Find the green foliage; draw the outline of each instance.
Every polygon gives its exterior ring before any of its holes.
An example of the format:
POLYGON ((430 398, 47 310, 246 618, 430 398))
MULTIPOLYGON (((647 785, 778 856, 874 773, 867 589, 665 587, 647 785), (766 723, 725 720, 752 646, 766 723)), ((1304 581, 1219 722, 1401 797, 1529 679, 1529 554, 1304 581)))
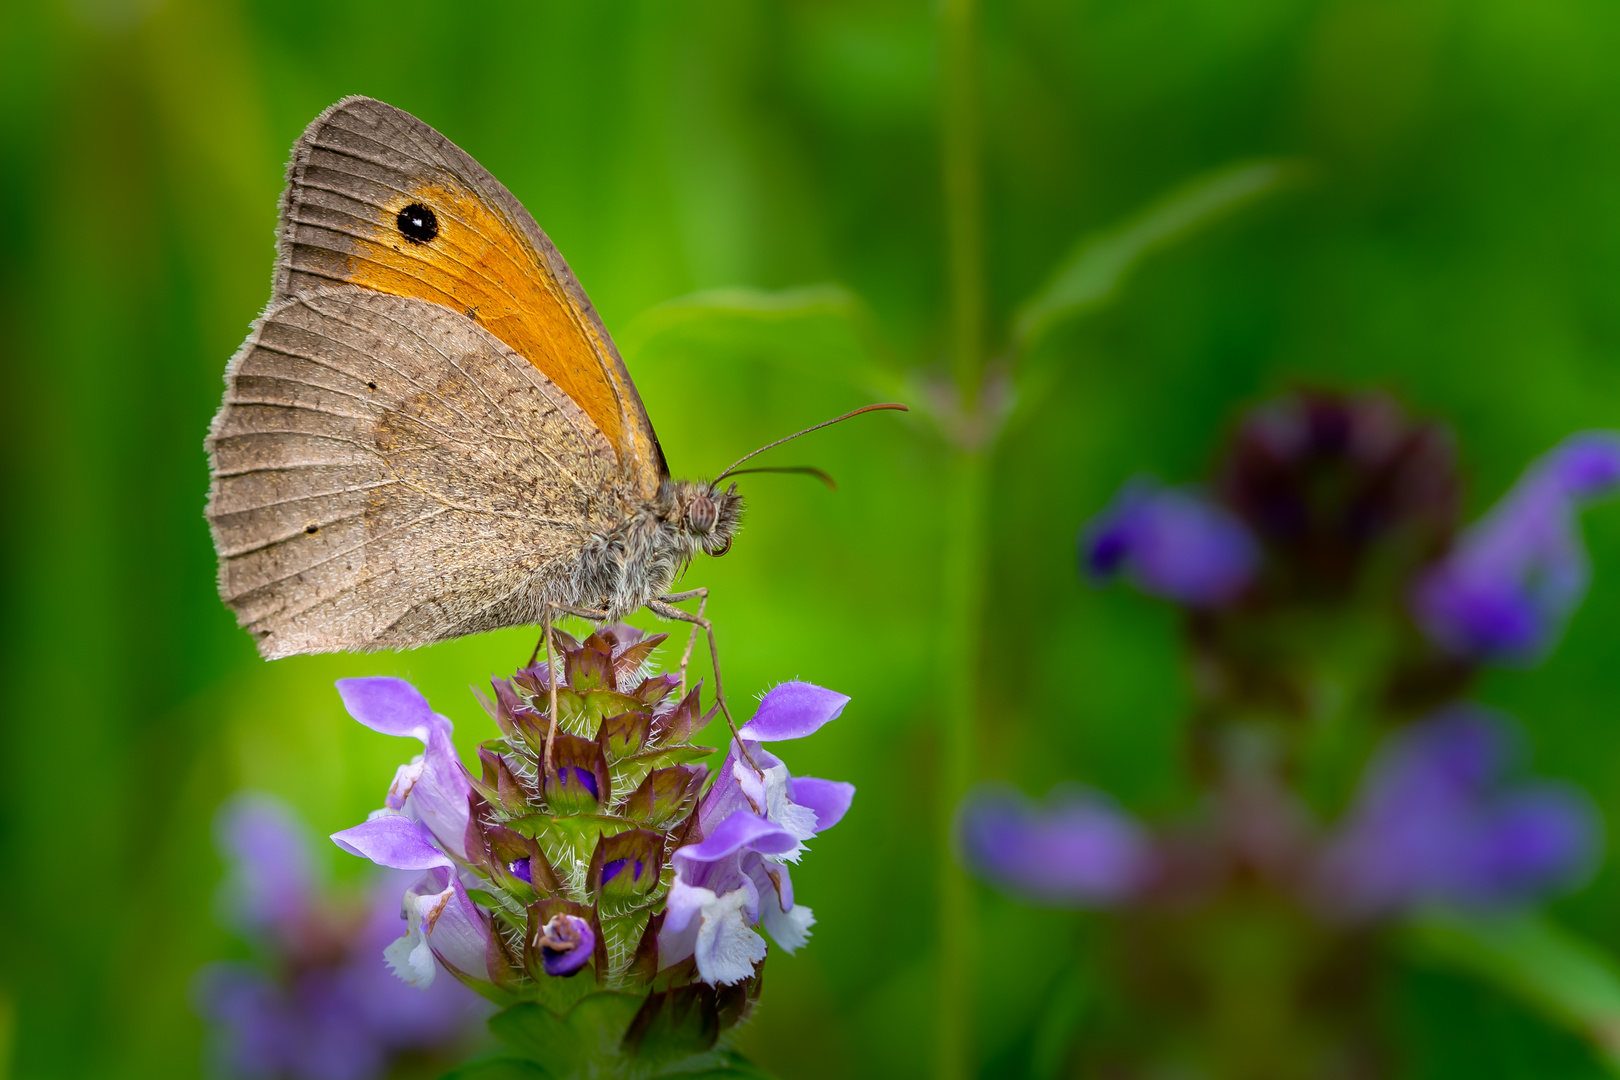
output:
POLYGON ((1614 1075, 1620 1074, 1620 965, 1609 952, 1564 930, 1545 918, 1527 915, 1503 918, 1476 918, 1435 914, 1414 923, 1406 933, 1408 947, 1416 959, 1449 967, 1483 980, 1590 1042, 1614 1075))
POLYGON ((513 1006, 491 1018, 490 1029, 499 1039, 521 1055, 521 1059, 496 1059, 453 1072, 446 1080, 475 1077, 496 1080, 539 1075, 558 1080, 574 1077, 711 1077, 765 1078, 769 1076, 731 1049, 715 1046, 719 1030, 713 1008, 716 993, 705 986, 652 994, 650 998, 618 993, 592 993, 560 1013, 532 1002, 513 1006))
POLYGON ((1046 284, 1016 310, 1012 323, 1013 346, 1018 355, 1030 351, 1060 322, 1088 313, 1115 299, 1128 276, 1149 256, 1170 247, 1222 219, 1298 180, 1307 170, 1301 162, 1263 161, 1228 166, 1188 181, 1125 220, 1081 239, 1051 274, 1046 284))

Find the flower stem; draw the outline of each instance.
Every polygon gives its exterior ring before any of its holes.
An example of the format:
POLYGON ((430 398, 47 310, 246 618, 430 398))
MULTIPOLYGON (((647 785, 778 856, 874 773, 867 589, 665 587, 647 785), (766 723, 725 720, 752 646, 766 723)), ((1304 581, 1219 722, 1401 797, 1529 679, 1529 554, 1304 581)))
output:
POLYGON ((954 809, 974 779, 982 649, 986 544, 984 507, 989 463, 984 452, 965 450, 954 453, 950 466, 941 627, 941 688, 945 694, 939 784, 940 846, 938 887, 939 915, 937 950, 940 964, 938 1015, 938 1076, 945 1080, 963 1080, 972 1073, 973 953, 974 899, 970 883, 952 854, 951 835, 954 809))
MULTIPOLYGON (((960 428, 947 473, 947 531, 941 592, 940 685, 944 695, 942 743, 939 764, 938 986, 937 1075, 943 1080, 963 1080, 972 1073, 973 1048, 972 891, 951 853, 950 832, 954 808, 972 781, 976 756, 986 552, 984 509, 990 446, 970 433, 987 429, 969 422, 960 428)), ((975 418, 983 407, 985 295, 980 167, 977 42, 974 0, 944 0, 941 6, 942 171, 948 274, 947 349, 962 417, 975 418)))
POLYGON ((976 406, 984 364, 983 346, 985 314, 978 91, 978 64, 974 0, 945 0, 941 7, 942 57, 942 168, 950 313, 948 348, 952 370, 960 391, 964 411, 976 406))

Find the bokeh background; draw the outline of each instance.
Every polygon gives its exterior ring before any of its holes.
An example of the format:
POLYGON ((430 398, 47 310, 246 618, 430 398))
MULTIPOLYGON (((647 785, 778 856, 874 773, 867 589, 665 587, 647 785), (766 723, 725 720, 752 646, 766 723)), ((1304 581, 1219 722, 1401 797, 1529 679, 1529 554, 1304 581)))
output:
MULTIPOLYGON (((468 748, 490 732, 466 687, 526 659, 533 635, 508 631, 407 654, 260 662, 214 593, 202 442, 225 364, 268 295, 274 209, 289 144, 316 113, 344 94, 369 93, 416 113, 480 159, 527 205, 567 257, 623 348, 677 474, 702 475, 783 432, 873 399, 871 386, 944 364, 948 323, 941 177, 939 12, 930 0, 841 0, 458 4, 215 0, 11 0, 0 14, 0 508, 4 946, 0 948, 0 1077, 186 1077, 200 1070, 200 1026, 186 997, 193 970, 235 948, 213 918, 212 811, 241 785, 288 797, 323 834, 361 819, 410 749, 347 720, 330 683, 345 674, 396 673, 417 680, 468 748), (795 292, 743 315, 683 314, 667 302, 706 289, 785 290, 832 282, 864 299, 858 326, 795 292)), ((1143 815, 1178 812, 1189 799, 1179 741, 1185 697, 1172 612, 1122 592, 1092 592, 1075 578, 1075 529, 1134 471, 1193 479, 1236 407, 1299 381, 1388 388, 1456 427, 1477 510, 1503 490, 1525 461, 1573 429, 1620 424, 1620 9, 1596 0, 987 0, 979 14, 987 347, 1005 342, 1008 317, 1072 245, 1202 171, 1258 156, 1309 161, 1311 179, 1147 260, 1112 304, 1051 334, 1037 350, 1042 379, 1018 401, 988 465, 986 606, 973 770, 1039 791, 1065 776, 1097 784, 1143 815)), ((794 770, 855 781, 855 810, 805 861, 797 889, 819 920, 809 948, 770 959, 765 1004, 743 1047, 782 1077, 927 1075, 935 1058, 943 686, 941 602, 949 453, 936 425, 920 414, 867 417, 778 454, 836 474, 837 494, 791 477, 749 477, 747 530, 727 559, 698 564, 686 580, 710 586, 734 695, 800 676, 853 695, 843 719, 790 751, 794 770)), ((1562 649, 1539 670, 1493 675, 1485 696, 1529 725, 1539 772, 1584 784, 1613 822, 1620 811, 1620 506, 1586 515, 1597 580, 1562 649)), ((1414 959, 1392 978, 1387 1004, 1417 1077, 1601 1076, 1592 1050, 1499 993, 1414 959)), ((1085 922, 982 895, 971 935, 972 1056, 986 1075, 1024 1074, 1060 973, 1085 959, 1085 922)), ((1620 876, 1608 867, 1555 915, 1589 938, 1620 950, 1620 876)))

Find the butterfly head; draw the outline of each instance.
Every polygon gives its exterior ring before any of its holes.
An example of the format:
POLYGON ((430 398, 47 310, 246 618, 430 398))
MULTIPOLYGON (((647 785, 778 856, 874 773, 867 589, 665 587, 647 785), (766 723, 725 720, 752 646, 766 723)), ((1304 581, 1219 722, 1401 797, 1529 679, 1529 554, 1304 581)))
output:
POLYGON ((734 483, 723 489, 717 484, 682 482, 676 486, 673 520, 686 535, 693 550, 717 557, 726 554, 739 527, 744 502, 734 483))

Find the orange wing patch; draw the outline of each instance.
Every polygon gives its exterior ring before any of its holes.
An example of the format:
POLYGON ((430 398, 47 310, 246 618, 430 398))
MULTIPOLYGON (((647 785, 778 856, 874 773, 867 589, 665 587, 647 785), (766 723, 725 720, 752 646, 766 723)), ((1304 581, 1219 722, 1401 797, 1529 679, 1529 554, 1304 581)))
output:
POLYGON ((626 450, 622 406, 584 328, 547 273, 505 225, 470 192, 434 184, 416 188, 387 208, 393 217, 412 203, 427 207, 436 216, 438 236, 427 242, 412 242, 396 227, 356 241, 348 282, 379 291, 450 306, 474 319, 551 378, 594 420, 623 458, 626 450))
POLYGON ((295 149, 289 188, 282 207, 282 252, 278 267, 278 294, 306 287, 299 279, 337 281, 446 306, 477 321, 556 383, 605 435, 619 456, 621 472, 650 497, 668 470, 627 371, 567 266, 516 199, 462 151, 410 115, 371 99, 346 99, 312 123, 295 149), (416 204, 432 212, 432 228, 414 228, 399 214, 416 204))

